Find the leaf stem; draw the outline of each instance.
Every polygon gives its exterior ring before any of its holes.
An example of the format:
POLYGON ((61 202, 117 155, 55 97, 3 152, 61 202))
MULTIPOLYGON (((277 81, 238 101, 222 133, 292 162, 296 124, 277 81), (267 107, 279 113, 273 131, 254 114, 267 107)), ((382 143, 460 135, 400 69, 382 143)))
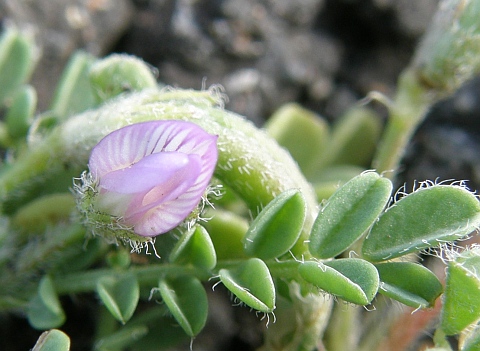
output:
MULTIPOLYGON (((54 277, 54 283, 57 293, 61 294, 80 293, 94 291, 98 280, 103 277, 107 276, 118 275, 126 272, 125 271, 108 268, 103 268, 94 270, 61 276, 54 277)), ((134 266, 129 268, 128 273, 135 275, 138 280, 140 285, 148 285, 152 287, 156 287, 160 278, 166 275, 172 275, 176 276, 183 275, 192 275, 204 280, 208 279, 209 273, 196 268, 172 264, 151 264, 143 266, 134 266)))
POLYGON ((398 85, 398 92, 393 103, 389 106, 390 114, 387 125, 381 140, 372 164, 374 169, 380 173, 385 173, 388 178, 393 179, 399 170, 401 160, 404 155, 406 147, 417 127, 422 122, 429 107, 433 102, 433 95, 423 88, 417 80, 417 76, 413 72, 406 70, 400 77, 398 85))

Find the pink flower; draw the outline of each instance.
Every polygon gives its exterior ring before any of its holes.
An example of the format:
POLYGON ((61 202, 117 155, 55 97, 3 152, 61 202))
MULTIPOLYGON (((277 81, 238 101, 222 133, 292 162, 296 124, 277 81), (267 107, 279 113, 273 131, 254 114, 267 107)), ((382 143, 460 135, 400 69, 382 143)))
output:
POLYGON ((93 148, 89 162, 90 171, 98 183, 99 192, 96 206, 98 210, 120 218, 125 225, 132 227, 135 233, 141 236, 152 237, 167 232, 182 223, 198 205, 208 186, 216 165, 218 155, 216 143, 217 137, 209 134, 196 124, 188 122, 170 120, 168 121, 152 121, 130 125, 115 131, 105 137, 93 148))

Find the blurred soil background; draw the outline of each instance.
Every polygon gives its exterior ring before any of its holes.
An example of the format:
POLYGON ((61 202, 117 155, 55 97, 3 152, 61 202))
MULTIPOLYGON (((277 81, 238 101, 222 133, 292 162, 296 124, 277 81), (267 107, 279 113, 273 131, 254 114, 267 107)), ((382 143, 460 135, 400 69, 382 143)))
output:
MULTIPOLYGON (((74 51, 81 49, 100 57, 113 52, 133 54, 144 59, 158 75, 159 82, 176 87, 200 89, 216 84, 223 86, 229 99, 226 108, 246 116, 259 126, 283 103, 295 101, 332 121, 373 90, 392 96, 398 75, 408 65, 419 39, 425 31, 436 8, 438 0, 175 0, 0 0, 0 26, 14 25, 30 30, 35 34, 39 49, 39 62, 32 81, 39 94, 39 111, 47 109, 55 86, 67 60, 74 51)), ((469 179, 471 188, 480 189, 480 79, 474 79, 453 95, 432 108, 426 121, 416 134, 405 160, 401 182, 413 179, 469 179)), ((258 335, 244 335, 234 328, 246 323, 238 315, 218 323, 218 338, 225 334, 242 350, 258 343, 258 335)), ((386 109, 378 104, 372 104, 382 117, 386 118, 386 109)), ((224 346, 224 350, 234 350, 233 346, 224 346)))
POLYGON ((285 102, 297 101, 328 117, 336 117, 372 89, 391 95, 400 71, 408 64, 416 44, 429 22, 439 0, 425 0, 418 2, 403 0, 153 0, 0 0, 0 19, 3 25, 13 22, 21 27, 28 27, 37 34, 41 57, 33 82, 40 92, 40 109, 46 108, 54 86, 66 61, 75 50, 82 49, 100 57, 114 51, 138 55, 157 69, 159 81, 174 86, 197 89, 214 84, 221 84, 229 97, 227 108, 243 114, 259 123, 285 102))

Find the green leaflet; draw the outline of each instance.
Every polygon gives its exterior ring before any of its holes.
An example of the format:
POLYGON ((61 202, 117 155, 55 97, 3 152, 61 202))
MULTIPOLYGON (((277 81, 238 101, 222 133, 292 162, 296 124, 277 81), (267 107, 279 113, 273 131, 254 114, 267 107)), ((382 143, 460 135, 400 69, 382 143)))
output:
POLYGON ((295 243, 299 237, 304 224, 306 213, 306 207, 304 198, 300 191, 296 189, 290 189, 280 194, 266 206, 254 220, 247 231, 243 240, 245 250, 247 255, 254 256, 264 259, 271 259, 280 256, 288 251, 295 243))
POLYGON ((356 165, 365 167, 369 165, 377 144, 382 129, 380 119, 372 110, 361 107, 354 107, 349 110, 334 124, 331 135, 331 138, 324 152, 324 156, 323 165, 356 165))
POLYGON ((367 305, 372 301, 378 290, 379 284, 379 277, 376 268, 370 263, 361 259, 348 258, 329 261, 324 263, 311 261, 303 263, 299 267, 299 272, 302 278, 308 282, 327 292, 339 297, 346 301, 361 305, 367 305))
POLYGON ((208 233, 206 229, 199 225, 195 225, 194 227, 183 234, 170 253, 170 261, 181 264, 192 264, 198 267, 208 269, 213 269, 215 266, 217 261, 215 249, 208 233))
POLYGON ((0 37, 0 105, 3 105, 5 99, 15 92, 17 88, 27 81, 35 65, 35 47, 33 44, 33 36, 22 33, 12 28, 7 28, 0 37))
POLYGON ((434 302, 443 291, 443 286, 435 275, 424 266, 411 262, 388 262, 375 265, 379 273, 381 282, 379 292, 389 297, 401 302, 406 305, 417 308, 419 307, 424 308, 433 306, 434 302))
POLYGON ((460 349, 462 351, 478 351, 480 348, 480 326, 476 325, 473 329, 473 330, 467 332, 460 349))
POLYGON ((32 121, 35 113, 37 102, 37 95, 35 89, 29 85, 25 85, 17 90, 12 99, 12 103, 7 111, 5 118, 6 123, 9 135, 14 139, 25 137, 32 121))
POLYGON ((106 262, 107 263, 109 267, 120 270, 124 270, 131 266, 131 255, 129 251, 127 249, 123 248, 116 248, 118 249, 114 251, 110 251, 105 258, 106 262))
POLYGON ((231 269, 220 269, 219 274, 220 279, 227 289, 231 291, 238 299, 250 307, 258 311, 269 313, 275 309, 275 303, 276 297, 274 284, 268 268, 264 262, 257 258, 252 258, 231 269))
POLYGON ((56 329, 52 329, 41 334, 39 338, 32 351, 70 351, 70 338, 66 334, 61 331, 56 329))
POLYGON ((372 261, 381 261, 401 256, 448 241, 459 239, 469 234, 480 225, 480 203, 477 197, 461 186, 436 185, 422 188, 402 198, 389 208, 385 212, 373 226, 363 244, 362 251, 364 256, 372 261))
POLYGON ((290 103, 282 106, 270 117, 264 127, 266 128, 268 134, 275 138, 280 145, 286 148, 297 162, 304 175, 309 178, 315 174, 321 163, 325 148, 327 147, 329 139, 329 127, 327 122, 319 116, 295 103, 290 103))
POLYGON ((126 274, 120 277, 107 276, 98 281, 96 288, 98 294, 105 306, 114 317, 124 325, 132 316, 137 306, 139 299, 139 285, 136 277, 132 274, 126 274))
POLYGON ((471 326, 480 320, 480 283, 480 253, 477 248, 476 250, 466 251, 448 264, 447 272, 446 285, 444 296, 444 303, 442 311, 441 326, 444 331, 448 336, 462 332, 466 328, 471 326))
POLYGON ((152 351, 165 350, 173 347, 181 342, 187 342, 190 337, 186 335, 182 328, 180 328, 173 317, 168 312, 166 304, 157 304, 136 313, 128 322, 124 327, 110 331, 112 332, 100 336, 95 343, 94 351, 128 350, 143 351, 152 351))
POLYGON ((59 121, 64 120, 74 114, 82 112, 95 106, 96 102, 94 96, 94 90, 91 85, 89 79, 89 71, 95 60, 93 56, 82 51, 78 51, 73 54, 69 60, 57 86, 49 109, 51 114, 59 121))
POLYGON ((206 293, 204 288, 199 280, 192 276, 180 276, 178 277, 161 279, 158 288, 163 300, 177 322, 182 327, 186 334, 192 337, 196 336, 204 327, 207 319, 208 309, 208 302, 206 293))
POLYGON ((75 208, 75 200, 70 192, 58 192, 41 196, 34 200, 29 202, 16 211, 12 219, 12 223, 19 228, 33 232, 37 231, 38 232, 45 230, 47 226, 56 224, 62 221, 66 221, 74 210, 75 208))
POLYGON ((310 252, 317 258, 330 258, 339 254, 344 251, 360 237, 375 221, 383 210, 391 195, 392 185, 391 181, 382 177, 374 172, 365 172, 352 179, 337 190, 329 199, 318 215, 314 223, 310 237, 309 248, 310 252))
POLYGON ((331 166, 324 169, 316 175, 315 180, 312 182, 314 186, 317 197, 319 201, 326 200, 332 196, 338 189, 341 186, 360 174, 366 170, 361 167, 350 165, 337 165, 335 166, 331 166))
POLYGON ((94 348, 94 351, 124 350, 139 342, 142 338, 146 336, 149 330, 147 326, 143 325, 127 325, 122 328, 117 330, 113 333, 98 340, 97 341, 94 348))
POLYGON ((246 231, 249 229, 248 221, 244 218, 232 212, 216 208, 215 210, 211 209, 207 210, 205 216, 212 218, 203 225, 207 230, 215 248, 218 260, 227 259, 245 258, 245 253, 242 241, 246 231))
POLYGON ((31 326, 40 330, 44 330, 59 327, 64 323, 66 318, 51 278, 48 276, 44 276, 40 281, 37 293, 29 303, 27 313, 28 320, 31 326))

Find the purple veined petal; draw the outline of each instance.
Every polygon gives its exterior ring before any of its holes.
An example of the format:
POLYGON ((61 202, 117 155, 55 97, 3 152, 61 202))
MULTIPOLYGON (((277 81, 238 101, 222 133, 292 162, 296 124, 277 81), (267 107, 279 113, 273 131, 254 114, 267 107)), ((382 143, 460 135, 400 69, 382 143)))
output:
POLYGON ((136 233, 145 236, 155 236, 160 233, 164 233, 174 228, 186 218, 199 203, 203 192, 196 193, 191 192, 189 193, 185 193, 181 196, 173 201, 166 202, 162 203, 146 212, 138 222, 134 225, 136 233))
MULTIPOLYGON (((109 191, 127 194, 142 192, 146 192, 159 185, 169 181, 184 169, 188 169, 189 165, 194 157, 198 158, 198 155, 189 155, 178 152, 164 152, 146 156, 136 163, 128 167, 107 173, 100 178, 99 188, 109 191)), ((195 173, 191 173, 191 176, 196 178, 200 170, 200 167, 195 167, 195 173)))
MULTIPOLYGON (((190 161, 186 166, 178 170, 168 179, 152 188, 148 192, 142 193, 138 193, 136 197, 131 202, 125 214, 125 221, 134 226, 151 209, 159 206, 164 203, 170 203, 175 201, 193 186, 200 173, 201 167, 200 158, 196 155, 189 155, 190 161)), ((189 214, 187 213, 184 218, 189 214)))
POLYGON ((196 124, 188 122, 173 121, 151 121, 131 125, 113 132, 100 141, 92 151, 89 163, 90 172, 98 179, 100 188, 99 203, 103 203, 111 207, 111 214, 122 218, 127 225, 132 226, 138 235, 151 237, 167 232, 180 224, 197 206, 209 183, 216 165, 218 154, 216 143, 217 136, 209 134, 196 124), (116 199, 129 203, 115 203, 116 199))
POLYGON ((217 137, 206 133, 202 128, 195 124, 189 122, 171 120, 167 121, 151 121, 130 125, 117 130, 109 134, 104 138, 93 148, 89 162, 89 168, 96 176, 100 177, 109 172, 127 167, 136 162, 147 155, 167 151, 180 151, 189 154, 198 154, 202 156, 201 151, 194 151, 194 149, 203 143, 216 142, 217 137))
POLYGON ((170 201, 164 202, 146 212, 138 222, 134 225, 136 233, 145 236, 156 236, 159 232, 162 233, 166 232, 174 228, 187 217, 198 204, 209 182, 211 175, 209 177, 205 177, 203 181, 195 183, 190 189, 182 194, 177 198, 170 201))
POLYGON ((148 211, 143 217, 135 226, 135 232, 140 235, 150 237, 156 236, 162 233, 166 233, 179 225, 198 204, 199 200, 197 198, 192 207, 192 202, 187 199, 183 201, 177 201, 173 203, 165 203, 148 211))

